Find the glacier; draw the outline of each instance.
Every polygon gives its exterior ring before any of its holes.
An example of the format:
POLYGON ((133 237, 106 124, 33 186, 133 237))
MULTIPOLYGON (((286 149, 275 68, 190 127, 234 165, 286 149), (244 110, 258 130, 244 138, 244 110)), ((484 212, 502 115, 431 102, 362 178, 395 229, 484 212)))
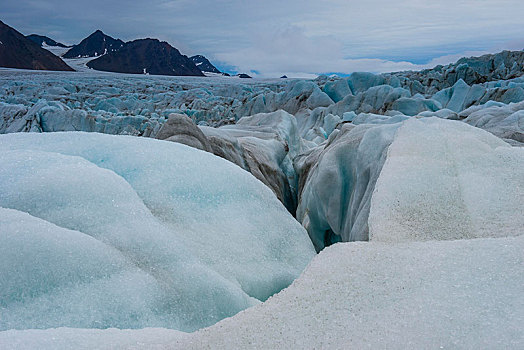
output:
POLYGON ((365 241, 369 240, 396 241, 410 240, 411 236, 424 237, 428 240, 443 236, 452 239, 518 235, 522 233, 524 205, 522 201, 524 178, 524 148, 511 146, 496 136, 462 122, 431 117, 402 120, 396 123, 360 124, 344 124, 338 132, 331 135, 328 142, 300 156, 297 161, 301 182, 297 219, 307 230, 318 251, 337 241, 365 241))
POLYGON ((487 132, 457 121, 450 121, 437 118, 425 118, 419 120, 413 119, 406 121, 400 126, 394 139, 388 150, 388 154, 374 189, 369 216, 369 240, 398 242, 416 240, 468 239, 488 237, 504 237, 522 235, 524 226, 524 204, 522 200, 524 179, 524 148, 511 146, 500 139, 487 132))
POLYGON ((412 242, 392 244, 381 242, 356 242, 335 244, 323 250, 292 285, 263 303, 194 333, 184 333, 173 330, 151 328, 136 330, 107 329, 103 330, 62 328, 42 330, 10 330, 0 333, 0 343, 7 349, 69 349, 107 349, 122 348, 145 349, 197 349, 208 348, 235 349, 302 348, 306 349, 329 348, 488 348, 492 349, 521 348, 524 341, 522 326, 524 319, 524 295, 522 291, 524 268, 523 258, 524 236, 515 237, 485 238, 465 240, 412 242))
MULTIPOLYGON (((302 348, 306 349, 375 348, 401 349, 412 348, 520 348, 524 342, 524 337, 521 331, 524 318, 524 298, 522 291, 524 268, 522 252, 524 248, 524 236, 511 238, 399 243, 394 245, 375 242, 341 243, 328 247, 316 257, 305 272, 289 287, 266 302, 208 328, 186 335, 178 335, 166 344, 175 348, 194 349, 208 348, 302 348)), ((55 335, 58 339, 72 337, 63 331, 51 331, 44 339, 55 335)), ((18 333, 15 339, 24 336, 18 333)))
POLYGON ((385 347, 520 348, 524 343, 521 330, 524 312, 522 297, 524 182, 524 70, 521 52, 501 52, 423 71, 378 74, 355 72, 347 77, 321 76, 312 80, 288 79, 283 80, 136 76, 88 71, 73 73, 28 72, 0 69, 0 135, 0 220, 0 283, 0 347, 5 348, 207 348, 304 348, 385 347))
POLYGON ((305 231, 287 212, 269 189, 237 166, 210 154, 179 144, 152 139, 89 133, 60 133, 20 133, 1 135, 0 204, 2 208, 2 286, 10 286, 2 291, 0 329, 50 328, 64 326, 86 328, 140 328, 148 326, 165 327, 188 331, 206 326, 266 299, 291 283, 315 254, 305 231), (34 242, 20 251, 14 249, 27 240, 34 242), (35 269, 30 263, 36 254, 41 260, 35 269), (50 241, 42 247, 38 242, 50 241))

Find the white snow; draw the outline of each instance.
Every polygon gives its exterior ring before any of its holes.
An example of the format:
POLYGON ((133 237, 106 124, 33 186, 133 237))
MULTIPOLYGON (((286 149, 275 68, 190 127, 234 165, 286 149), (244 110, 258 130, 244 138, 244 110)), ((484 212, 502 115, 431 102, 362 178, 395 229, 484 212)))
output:
POLYGON ((65 53, 71 49, 71 47, 67 47, 53 46, 46 44, 48 43, 44 41, 42 44, 42 48, 43 48, 49 51, 55 55, 60 57, 64 55, 65 53))
POLYGON ((366 124, 359 125, 345 124, 330 136, 328 140, 314 151, 295 162, 298 174, 304 179, 297 210, 297 218, 307 230, 318 251, 331 242, 363 240, 393 241, 495 237, 517 235, 524 231, 524 186, 524 148, 513 147, 490 133, 461 122, 436 118, 399 118, 400 122, 388 124, 390 120, 398 117, 385 118, 384 125, 366 124), (300 173, 303 168, 308 169, 307 173, 300 173))
POLYGON ((4 350, 32 350, 39 349, 43 350, 47 349, 51 350, 70 349, 84 350, 103 349, 122 349, 163 347, 167 344, 175 341, 186 334, 171 329, 155 328, 148 328, 132 330, 124 330, 113 328, 101 330, 97 329, 58 328, 54 329, 38 330, 39 329, 26 330, 12 330, 0 332, 0 347, 4 350))

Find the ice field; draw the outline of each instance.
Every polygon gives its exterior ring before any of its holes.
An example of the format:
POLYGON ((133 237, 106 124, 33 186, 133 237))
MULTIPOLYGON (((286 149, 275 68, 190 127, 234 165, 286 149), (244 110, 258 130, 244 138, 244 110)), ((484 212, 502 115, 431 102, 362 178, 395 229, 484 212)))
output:
POLYGON ((174 77, 116 74, 90 71, 58 73, 0 69, 0 349, 229 348, 524 348, 524 80, 519 56, 504 52, 481 60, 469 59, 433 70, 382 74, 356 73, 344 78, 323 76, 313 80, 174 77))

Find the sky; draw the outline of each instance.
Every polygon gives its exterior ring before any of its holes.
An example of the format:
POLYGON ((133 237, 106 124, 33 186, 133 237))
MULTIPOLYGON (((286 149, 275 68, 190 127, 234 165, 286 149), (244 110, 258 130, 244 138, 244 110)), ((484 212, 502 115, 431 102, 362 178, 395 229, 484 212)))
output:
POLYGON ((42 34, 67 44, 75 44, 98 29, 113 37, 128 40, 149 37, 167 41, 186 55, 203 54, 219 68, 232 72, 242 72, 261 77, 277 77, 285 74, 290 77, 305 77, 325 73, 349 73, 357 71, 383 72, 425 68, 450 63, 461 57, 497 52, 503 49, 524 50, 523 0, 327 0, 250 0, 88 0, 2 0, 0 19, 24 34, 42 34))

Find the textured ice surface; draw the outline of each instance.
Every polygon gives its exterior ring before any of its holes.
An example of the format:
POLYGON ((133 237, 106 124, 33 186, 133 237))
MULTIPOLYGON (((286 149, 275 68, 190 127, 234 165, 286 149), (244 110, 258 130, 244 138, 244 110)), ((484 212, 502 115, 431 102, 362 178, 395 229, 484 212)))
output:
POLYGON ((162 328, 126 329, 125 330, 113 328, 103 330, 99 329, 57 328, 53 329, 39 330, 34 329, 28 330, 12 330, 0 332, 0 347, 4 350, 30 350, 41 349, 58 350, 62 349, 66 350, 73 349, 84 350, 103 349, 131 349, 142 348, 149 349, 156 348, 161 349, 174 342, 187 334, 175 330, 162 328))
POLYGON ((374 243, 352 243, 338 244, 328 248, 315 259, 302 276, 287 289, 264 303, 198 332, 174 344, 181 348, 204 348, 208 346, 216 348, 373 348, 392 348, 396 349, 417 348, 521 348, 524 344, 522 325, 524 321, 524 263, 523 258, 524 240, 522 236, 516 238, 485 239, 462 241, 417 243, 390 245, 374 243))
MULTIPOLYGON (((299 80, 236 80, 223 77, 203 78, 141 76, 88 71, 72 73, 49 73, 0 70, 0 129, 0 133, 23 131, 83 131, 113 134, 126 134, 155 137, 170 113, 184 113, 195 122, 216 126, 234 122, 243 117, 261 113, 270 113, 281 109, 296 116, 303 115, 308 122, 298 122, 301 136, 318 144, 327 138, 333 128, 334 117, 344 120, 344 113, 372 113, 386 115, 394 113, 412 116, 427 112, 437 112, 444 107, 458 113, 469 107, 499 101, 505 104, 524 101, 524 78, 477 83, 483 79, 467 79, 467 72, 445 73, 449 77, 453 76, 453 85, 441 81, 443 72, 426 72, 428 76, 435 76, 421 84, 419 75, 403 73, 376 75, 369 73, 354 73, 349 78, 321 77, 313 81, 299 80), (330 120, 324 121, 331 114, 330 120)), ((500 72, 499 77, 513 76, 500 72)))
MULTIPOLYGON (((522 234, 523 150, 504 143, 499 137, 515 146, 522 146, 524 83, 519 53, 503 53, 424 71, 386 74, 354 73, 349 78, 323 77, 314 80, 244 81, 221 78, 176 78, 131 76, 100 73, 43 73, 0 70, 0 132, 80 130, 155 137, 171 113, 181 113, 200 125, 209 144, 195 143, 252 172, 289 206, 284 193, 296 193, 299 204, 298 216, 318 249, 340 240, 371 239, 369 243, 337 244, 324 250, 302 277, 289 288, 264 303, 192 335, 161 329, 127 330, 51 329, 0 332, 0 348, 122 347, 255 348, 523 348, 523 238, 501 238, 522 234)), ((209 325, 265 298, 289 284, 309 261, 314 251, 304 232, 275 199, 272 193, 238 167, 184 146, 148 139, 79 134, 0 136, 0 208, 0 229, 2 286, 0 305, 0 330, 12 327, 171 327, 189 331, 209 325)), ((198 129, 185 118, 187 129, 196 136, 198 129)))
MULTIPOLYGON (((137 270, 137 276, 129 275, 125 266, 112 273, 97 272, 85 285, 62 285, 63 280, 59 278, 55 289, 41 284, 44 278, 14 279, 13 274, 2 274, 15 292, 1 299, 2 314, 0 329, 67 326, 132 328, 150 326, 192 330, 208 325, 248 307, 285 287, 296 278, 315 253, 304 229, 287 212, 268 189, 246 172, 226 161, 207 153, 174 143, 143 138, 81 133, 20 133, 0 136, 1 161, 0 176, 0 206, 31 214, 29 226, 37 219, 74 237, 92 238, 107 251, 115 251, 115 262, 119 258, 137 270), (24 293, 28 284, 39 292, 34 295, 24 293), (83 317, 80 310, 92 310, 93 317, 83 317), (138 289, 129 301, 127 292, 134 288, 138 289), (129 308, 107 307, 124 302, 129 308)), ((29 261, 39 247, 35 245, 16 258, 29 261)), ((16 234, 18 227, 8 221, 8 230, 0 230, 3 236, 16 234)), ((58 264, 44 272, 51 276, 63 273, 58 264)), ((44 259, 55 259, 55 252, 62 247, 58 243, 44 259)), ((1 268, 14 268, 15 262, 7 259, 1 268)), ((71 258, 81 266, 86 254, 71 258)), ((83 274, 72 265, 72 274, 83 274)), ((105 260, 96 264, 105 266, 105 260)))
POLYGON ((512 144, 521 146, 524 141, 524 102, 518 103, 510 103, 509 105, 493 103, 486 103, 486 105, 471 107, 460 113, 461 118, 466 118, 464 122, 477 127, 487 130, 495 135, 504 139, 512 144))
POLYGON ((19 211, 1 208, 0 213, 1 268, 0 277, 2 288, 0 296, 0 308, 1 312, 0 329, 49 328, 59 326, 94 328, 104 328, 110 326, 125 328, 135 328, 152 325, 192 330, 203 324, 211 324, 212 317, 221 318, 254 304, 244 293, 204 266, 184 250, 182 245, 159 241, 152 232, 142 232, 150 235, 150 240, 124 236, 121 240, 135 240, 134 245, 124 242, 117 242, 100 234, 96 238, 76 230, 67 229, 19 211), (139 249, 149 250, 151 257, 140 256, 139 249), (163 250, 174 249, 165 253, 153 244, 168 244, 163 250), (190 317, 183 314, 194 312, 190 317))
POLYGON ((510 236, 524 234, 524 148, 512 147, 491 134, 460 122, 443 120, 438 118, 427 118, 419 120, 413 119, 403 122, 389 148, 387 158, 373 192, 369 217, 370 240, 383 241, 434 240, 510 236))
POLYGON ((189 118, 182 115, 172 114, 166 124, 162 127, 157 136, 159 138, 181 143, 205 150, 226 159, 248 171, 270 188, 291 213, 295 213, 296 205, 296 177, 292 163, 292 159, 302 150, 302 141, 298 134, 297 125, 295 117, 284 111, 280 110, 272 113, 261 113, 251 116, 242 118, 235 124, 216 128, 194 125, 189 118))
POLYGON ((309 156, 314 159, 305 161, 314 164, 308 171, 302 171, 300 175, 306 179, 300 193, 297 214, 297 219, 307 230, 315 246, 319 250, 334 242, 343 241, 368 240, 368 217, 371 198, 376 180, 379 176, 386 157, 387 150, 400 124, 378 126, 374 125, 361 125, 354 127, 347 123, 335 136, 331 137, 323 150, 319 153, 314 152, 309 156))
POLYGON ((345 124, 322 145, 295 159, 295 166, 300 177, 297 218, 307 230, 317 250, 337 241, 375 240, 388 241, 448 239, 518 235, 524 228, 524 205, 522 199, 524 195, 524 148, 513 147, 489 133, 461 122, 434 118, 407 118, 403 116, 391 117, 361 114, 350 124, 345 124), (364 124, 354 126, 362 116, 364 124))
POLYGON ((418 349, 449 348, 474 349, 518 349, 524 346, 522 327, 524 320, 524 235, 513 238, 506 238, 402 243, 393 245, 371 242, 337 244, 327 248, 318 255, 299 278, 288 288, 261 304, 192 334, 150 329, 132 331, 59 329, 0 332, 0 343, 7 349, 56 349, 73 347, 78 349, 127 347, 148 349, 155 348, 200 349, 204 348, 235 349, 255 348, 260 349, 337 349, 356 348, 418 349))

